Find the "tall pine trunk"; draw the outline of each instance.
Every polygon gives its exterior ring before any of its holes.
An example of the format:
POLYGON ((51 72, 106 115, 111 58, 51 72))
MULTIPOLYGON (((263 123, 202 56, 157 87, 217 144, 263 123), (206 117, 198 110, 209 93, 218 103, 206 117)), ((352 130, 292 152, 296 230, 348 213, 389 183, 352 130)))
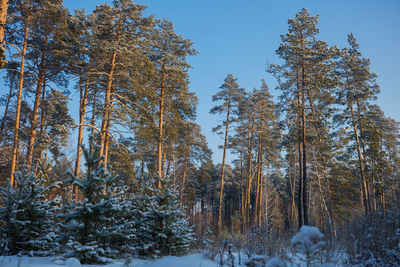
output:
POLYGON ((12 95, 13 86, 11 85, 13 84, 12 82, 10 83, 9 92, 7 98, 7 100, 5 108, 3 117, 1 122, 0 131, 0 144, 1 142, 3 137, 3 133, 5 128, 5 123, 7 118, 9 107, 11 101, 12 95))
POLYGON ((91 140, 90 149, 90 153, 93 153, 94 147, 94 143, 95 135, 94 137, 95 125, 96 119, 97 97, 97 87, 95 87, 93 93, 92 113, 91 124, 92 125, 91 130, 91 140))
POLYGON ((104 156, 106 152, 105 153, 106 139, 108 134, 107 129, 107 124, 111 107, 111 91, 113 82, 113 78, 116 62, 116 52, 114 51, 111 58, 110 69, 108 76, 107 84, 104 102, 104 110, 102 118, 101 132, 100 139, 100 156, 104 156))
POLYGON ((30 131, 28 144, 27 149, 27 164, 28 170, 31 170, 32 163, 33 161, 33 154, 37 131, 37 125, 42 93, 42 86, 44 82, 46 70, 45 69, 45 52, 42 52, 41 58, 41 62, 39 68, 37 84, 34 103, 33 111, 31 117, 31 127, 30 131))
MULTIPOLYGON (((306 119, 305 100, 306 102, 305 95, 306 86, 305 83, 306 76, 305 67, 305 63, 303 58, 302 60, 302 78, 301 76, 302 82, 301 87, 302 91, 301 95, 302 99, 302 110, 301 108, 302 116, 302 136, 303 156, 302 160, 303 164, 303 173, 302 177, 303 181, 303 192, 302 190, 303 196, 303 220, 305 225, 308 225, 308 206, 307 199, 308 195, 307 190, 307 161, 306 138, 306 119)), ((304 45, 303 40, 303 35, 301 35, 301 47, 303 48, 304 45)))
MULTIPOLYGON (((163 162, 162 158, 163 150, 163 124, 165 93, 165 75, 164 70, 165 66, 165 62, 164 62, 161 68, 162 69, 162 73, 160 89, 160 93, 159 112, 159 130, 158 134, 157 153, 157 170, 159 178, 163 178, 163 173, 162 166, 163 162)), ((157 185, 159 187, 161 186, 161 182, 162 181, 158 180, 157 185)))
MULTIPOLYGON (((107 168, 108 161, 109 155, 110 133, 111 121, 111 112, 109 111, 107 116, 106 129, 106 133, 104 144, 104 167, 107 168)), ((113 99, 114 97, 112 93, 110 97, 110 109, 112 108, 113 104, 113 99)), ((112 92, 113 94, 113 89, 112 88, 112 92)))
POLYGON ((23 81, 24 77, 25 57, 26 53, 29 30, 29 28, 27 24, 24 29, 24 39, 23 48, 21 52, 21 60, 20 77, 18 94, 17 101, 16 117, 14 134, 14 138, 12 158, 10 174, 10 182, 11 186, 15 185, 14 177, 14 173, 16 168, 18 151, 19 149, 19 135, 20 119, 21 103, 22 97, 23 81))
MULTIPOLYGON (((303 216, 303 166, 303 155, 302 150, 303 148, 301 144, 302 144, 301 123, 301 113, 299 110, 297 121, 298 143, 298 157, 299 173, 298 194, 297 202, 298 216, 298 227, 301 228, 301 227, 304 223, 303 216)), ((296 77, 297 87, 297 95, 298 99, 297 101, 299 108, 301 105, 301 90, 299 78, 299 74, 298 72, 296 73, 297 79, 296 77)))
POLYGON ((364 130, 361 118, 360 102, 358 97, 356 97, 358 123, 360 134, 359 141, 362 151, 362 159, 364 163, 364 169, 366 193, 366 199, 367 203, 366 204, 369 208, 370 213, 372 211, 371 202, 371 194, 370 183, 368 177, 368 172, 367 157, 365 145, 362 139, 364 135, 364 130))
MULTIPOLYGON (((45 99, 46 91, 46 80, 44 80, 43 85, 41 101, 40 108, 41 106, 40 115, 40 122, 39 137, 43 136, 47 129, 47 122, 45 117, 46 115, 45 99)), ((43 158, 43 152, 44 148, 43 146, 39 146, 39 150, 38 154, 39 158, 39 162, 41 162, 43 158)), ((35 170, 35 175, 37 175, 38 170, 37 166, 35 170)))
MULTIPOLYGON (((89 75, 88 73, 86 79, 84 87, 81 81, 80 86, 80 99, 79 120, 78 140, 77 147, 77 154, 75 164, 75 168, 74 175, 75 177, 79 177, 80 171, 80 167, 82 150, 81 146, 83 139, 83 130, 84 126, 83 125, 86 112, 88 99, 89 83, 89 75)), ((78 189, 76 185, 74 187, 74 192, 75 202, 79 201, 78 200, 78 189)))
POLYGON ((250 224, 250 203, 251 197, 250 199, 251 191, 251 187, 253 178, 252 171, 252 157, 254 141, 253 136, 254 138, 255 126, 255 110, 253 110, 250 135, 249 134, 248 151, 248 160, 247 181, 246 202, 246 213, 247 231, 250 224))
POLYGON ((263 144, 261 144, 260 164, 259 175, 260 179, 259 198, 258 220, 259 233, 261 236, 262 232, 262 228, 261 230, 262 222, 262 216, 263 190, 263 144))
POLYGON ((0 0, 0 45, 3 45, 5 37, 5 30, 7 15, 9 0, 0 0))
POLYGON ((217 231, 217 235, 219 235, 222 229, 222 203, 223 195, 224 183, 225 163, 226 153, 228 134, 229 126, 230 106, 230 100, 228 103, 226 119, 225 135, 224 139, 223 154, 222 166, 221 175, 221 181, 220 188, 219 201, 218 214, 217 231))
POLYGON ((360 140, 359 136, 354 112, 353 103, 350 103, 350 107, 352 116, 352 124, 355 137, 357 146, 357 155, 358 155, 360 171, 361 179, 360 183, 361 187, 362 197, 361 199, 365 209, 365 213, 368 214, 370 210, 369 202, 368 198, 369 194, 367 192, 367 184, 365 172, 363 156, 362 156, 360 140))
POLYGON ((184 200, 184 193, 185 185, 187 170, 188 161, 188 157, 187 153, 185 153, 184 166, 182 181, 180 188, 180 208, 182 208, 184 200))
POLYGON ((303 192, 302 190, 303 196, 303 217, 304 225, 308 225, 308 213, 307 192, 307 171, 306 142, 306 123, 305 106, 305 102, 304 95, 303 93, 302 102, 303 100, 302 115, 302 151, 303 155, 302 159, 303 167, 303 173, 302 177, 303 181, 302 180, 303 192))

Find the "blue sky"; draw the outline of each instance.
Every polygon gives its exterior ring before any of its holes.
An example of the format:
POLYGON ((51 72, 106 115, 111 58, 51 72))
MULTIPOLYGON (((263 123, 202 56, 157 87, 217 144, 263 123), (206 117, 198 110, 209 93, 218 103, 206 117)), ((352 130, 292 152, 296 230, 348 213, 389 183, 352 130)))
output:
MULTIPOLYGON (((331 1, 309 0, 198 0, 137 0, 133 2, 148 5, 146 15, 154 14, 156 18, 166 18, 173 22, 178 33, 194 42, 194 46, 200 53, 188 60, 193 67, 190 71, 191 89, 199 98, 197 123, 201 125, 203 133, 207 138, 210 147, 214 153, 213 158, 215 162, 222 162, 222 151, 217 148, 222 143, 222 139, 211 132, 221 118, 208 113, 213 104, 210 97, 216 93, 227 73, 231 73, 238 78, 239 85, 248 90, 259 86, 263 77, 267 82, 273 95, 277 96, 275 79, 265 71, 267 64, 280 62, 275 53, 280 43, 280 35, 286 33, 288 28, 287 21, 304 7, 310 11, 312 15, 319 14, 319 39, 326 41, 331 45, 346 46, 348 33, 354 32, 364 57, 371 59, 371 70, 377 74, 381 92, 377 101, 384 111, 386 115, 400 121, 400 116, 398 104, 400 97, 400 26, 400 0, 339 0, 331 1)), ((113 1, 97 0, 64 0, 64 4, 70 9, 84 8, 89 12, 97 5, 113 1)))

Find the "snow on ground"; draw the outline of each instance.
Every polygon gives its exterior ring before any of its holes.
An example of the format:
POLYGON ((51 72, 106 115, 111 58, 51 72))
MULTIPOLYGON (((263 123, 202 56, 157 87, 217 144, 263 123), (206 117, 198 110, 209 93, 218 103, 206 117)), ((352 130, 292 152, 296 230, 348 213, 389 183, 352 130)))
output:
POLYGON ((216 263, 206 259, 200 254, 186 255, 188 256, 178 257, 169 256, 153 261, 149 261, 134 259, 128 265, 127 262, 122 260, 113 262, 114 263, 103 265, 89 265, 81 264, 77 259, 71 258, 64 260, 52 257, 29 257, 25 256, 21 257, 15 256, 0 256, 0 267, 63 267, 61 266, 70 267, 93 267, 97 266, 106 267, 123 267, 127 266, 132 267, 189 267, 187 266, 196 267, 215 267, 216 263))

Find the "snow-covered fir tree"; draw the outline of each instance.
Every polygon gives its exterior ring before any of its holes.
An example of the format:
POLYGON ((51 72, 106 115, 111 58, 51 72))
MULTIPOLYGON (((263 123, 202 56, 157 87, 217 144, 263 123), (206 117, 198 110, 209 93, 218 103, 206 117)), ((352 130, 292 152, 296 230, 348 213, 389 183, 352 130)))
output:
POLYGON ((54 214, 56 210, 56 202, 46 200, 44 193, 56 185, 56 183, 46 187, 43 186, 44 180, 35 176, 32 172, 28 172, 27 168, 23 166, 22 170, 14 173, 16 184, 15 188, 10 185, 0 188, 0 193, 2 197, 2 202, 0 210, 0 252, 2 255, 11 254, 23 254, 41 256, 45 256, 51 254, 56 250, 58 246, 56 226, 54 222, 54 214))
POLYGON ((130 221, 121 219, 127 207, 126 203, 121 197, 124 191, 116 185, 116 176, 111 175, 103 166, 103 157, 97 157, 98 151, 92 153, 88 150, 82 147, 86 162, 86 175, 81 178, 77 178, 70 173, 71 178, 69 181, 76 185, 83 196, 83 200, 77 202, 67 206, 64 213, 61 217, 65 218, 64 233, 64 240, 68 248, 68 252, 66 256, 78 258, 83 263, 103 263, 108 262, 120 255, 123 250, 129 246, 128 242, 131 238, 131 234, 134 230, 130 221))
POLYGON ((183 255, 189 251, 190 242, 192 241, 192 230, 184 213, 179 207, 179 199, 178 190, 168 183, 168 178, 162 180, 162 186, 158 189, 152 179, 145 178, 142 182, 141 192, 139 194, 130 196, 133 204, 132 217, 136 218, 137 224, 135 243, 138 255, 156 257, 168 255, 183 255))

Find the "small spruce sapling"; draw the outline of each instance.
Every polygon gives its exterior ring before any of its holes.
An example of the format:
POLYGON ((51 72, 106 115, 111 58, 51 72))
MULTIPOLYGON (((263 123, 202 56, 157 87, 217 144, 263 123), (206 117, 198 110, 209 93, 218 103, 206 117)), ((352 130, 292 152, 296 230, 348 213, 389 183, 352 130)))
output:
POLYGON ((111 262, 111 259, 121 255, 120 250, 126 243, 128 237, 123 236, 130 223, 120 219, 126 208, 126 203, 121 197, 122 191, 119 191, 115 183, 117 177, 112 175, 105 169, 102 161, 104 157, 97 157, 98 153, 98 149, 93 153, 81 146, 86 160, 86 175, 79 179, 69 172, 71 178, 67 180, 77 186, 82 194, 84 199, 66 207, 66 212, 61 216, 65 219, 64 234, 64 238, 69 249, 66 256, 73 257, 77 257, 81 263, 87 263, 91 264, 111 262))
POLYGON ((303 259, 306 263, 308 267, 314 261, 321 250, 321 249, 324 244, 321 240, 324 236, 317 227, 304 225, 300 228, 300 232, 294 235, 291 240, 291 244, 305 257, 303 259))
POLYGON ((58 245, 56 225, 53 220, 56 209, 56 205, 55 201, 47 201, 45 198, 45 193, 57 185, 55 183, 45 187, 43 186, 44 180, 37 177, 24 166, 21 171, 14 172, 16 184, 15 189, 10 185, 0 188, 0 192, 2 204, 0 210, 0 253, 4 255, 7 254, 23 254, 33 256, 45 256, 53 254, 58 247, 58 245))
POLYGON ((192 230, 186 217, 179 207, 179 200, 178 191, 172 185, 168 184, 167 178, 163 178, 161 188, 155 188, 153 179, 143 179, 141 192, 133 198, 136 213, 135 217, 137 221, 136 246, 140 255, 147 256, 158 257, 168 255, 182 255, 188 252, 190 244, 192 240, 192 230))

